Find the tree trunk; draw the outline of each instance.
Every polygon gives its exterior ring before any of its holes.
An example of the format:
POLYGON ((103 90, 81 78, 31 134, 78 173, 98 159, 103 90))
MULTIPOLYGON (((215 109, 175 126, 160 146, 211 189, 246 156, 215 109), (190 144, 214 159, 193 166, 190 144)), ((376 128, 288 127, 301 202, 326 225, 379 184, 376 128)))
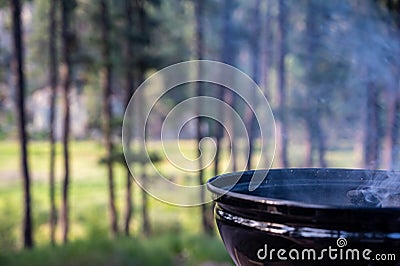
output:
POLYGON ((318 27, 314 18, 315 15, 314 12, 315 11, 313 1, 309 1, 307 5, 306 24, 306 30, 305 34, 307 54, 307 59, 305 63, 306 69, 305 83, 307 87, 306 89, 305 106, 303 116, 305 124, 307 137, 306 141, 305 154, 305 158, 304 167, 310 167, 314 166, 315 139, 315 131, 316 133, 314 114, 315 105, 317 102, 315 98, 315 94, 314 90, 315 84, 312 82, 314 74, 314 70, 316 62, 315 49, 317 49, 316 40, 314 36, 318 31, 318 27))
MULTIPOLYGON (((306 117, 305 117, 307 133, 307 139, 305 155, 305 167, 314 167, 314 153, 318 150, 318 160, 319 166, 323 168, 327 166, 325 158, 325 141, 324 136, 322 132, 322 127, 320 121, 320 112, 318 107, 310 107, 306 113, 306 117)), ((307 99, 311 101, 311 96, 307 99)))
MULTIPOLYGON (((399 170, 400 165, 399 158, 399 142, 398 138, 400 123, 400 101, 399 84, 397 84, 397 88, 389 89, 388 93, 388 97, 387 104, 388 104, 387 111, 386 131, 384 143, 385 145, 384 154, 385 162, 387 169, 394 170, 399 170)), ((397 38, 400 38, 400 2, 395 0, 386 0, 385 4, 390 12, 392 13, 396 27, 395 26, 396 34, 397 38)), ((398 76, 400 73, 400 69, 398 65, 394 68, 394 72, 393 74, 398 76)))
POLYGON ((126 199, 125 197, 126 205, 125 215, 124 232, 126 236, 129 236, 130 234, 130 224, 132 216, 133 210, 132 193, 132 180, 133 178, 129 170, 129 168, 127 168, 126 171, 126 199))
MULTIPOLYGON (((231 16, 232 8, 231 6, 232 0, 224 0, 224 6, 222 14, 223 20, 223 27, 221 37, 222 35, 221 58, 222 62, 229 64, 231 51, 231 16)), ((220 157, 222 146, 222 140, 224 131, 222 126, 218 123, 216 123, 215 127, 216 147, 216 151, 214 163, 214 177, 220 173, 219 169, 220 161, 220 157)), ((226 94, 223 86, 219 86, 218 99, 224 102, 224 95, 226 94)), ((220 104, 218 112, 222 115, 222 111, 223 109, 220 104)), ((228 132, 228 134, 232 132, 228 132)))
POLYGON ((263 39, 263 44, 261 48, 262 50, 262 62, 261 67, 262 79, 261 83, 263 88, 263 92, 266 98, 268 94, 269 80, 269 68, 270 64, 272 61, 272 53, 271 44, 273 43, 271 34, 272 30, 271 21, 272 3, 270 0, 266 0, 268 1, 265 1, 266 5, 265 11, 264 18, 265 19, 263 23, 264 27, 263 34, 264 38, 263 39))
POLYGON ((18 119, 17 120, 19 144, 20 148, 20 161, 21 173, 23 184, 24 205, 23 220, 23 243, 25 248, 33 248, 32 224, 30 180, 27 148, 28 142, 26 130, 25 99, 25 88, 24 65, 23 37, 21 15, 21 5, 19 0, 10 0, 12 16, 13 43, 14 53, 12 61, 12 67, 14 83, 16 90, 15 96, 16 102, 15 101, 17 115, 18 119))
MULTIPOLYGON (((195 2, 196 36, 196 59, 203 59, 204 55, 204 31, 203 18, 204 4, 203 0, 196 0, 195 2)), ((204 232, 208 234, 212 234, 213 230, 213 223, 210 222, 208 206, 205 204, 201 204, 202 225, 204 232)), ((203 162, 201 158, 201 153, 200 148, 198 148, 199 168, 199 185, 204 185, 204 167, 203 162)), ((197 147, 199 147, 200 142, 203 137, 202 132, 202 127, 203 121, 199 115, 197 126, 197 147)), ((196 92, 196 96, 201 96, 203 93, 202 82, 197 82, 196 92)), ((205 191, 201 190, 200 197, 201 202, 205 202, 205 191)), ((199 103, 196 107, 198 116, 201 112, 201 107, 199 103)), ((203 70, 199 67, 197 75, 200 78, 203 70)))
POLYGON ((398 165, 397 161, 398 161, 397 155, 398 143, 398 139, 397 134, 398 136, 399 118, 400 100, 399 93, 390 91, 388 93, 387 105, 386 122, 384 145, 384 155, 383 153, 386 168, 390 170, 395 170, 398 165))
MULTIPOLYGON (((148 208, 148 196, 145 190, 148 187, 147 182, 146 168, 146 164, 142 163, 141 162, 140 167, 142 171, 142 184, 143 188, 141 192, 142 200, 142 204, 141 208, 142 212, 142 226, 143 234, 146 236, 150 236, 151 232, 151 227, 148 208)), ((141 83, 143 82, 145 77, 144 66, 143 64, 139 63, 138 79, 141 83)), ((138 109, 140 119, 144 119, 144 116, 143 109, 140 105, 138 109)), ((144 104, 145 100, 146 99, 142 99, 140 104, 144 104)), ((143 153, 147 151, 143 150, 139 152, 143 153)), ((144 139, 140 139, 139 141, 145 141, 144 139)))
POLYGON ((400 151, 399 144, 399 139, 398 134, 399 136, 400 120, 400 96, 398 93, 396 97, 395 110, 395 116, 393 125, 392 130, 392 139, 391 144, 392 142, 391 149, 391 169, 398 170, 399 170, 400 165, 399 158, 399 149, 400 151))
POLYGON ((69 206, 68 199, 70 171, 69 152, 69 142, 70 120, 70 98, 69 100, 72 67, 71 64, 71 54, 72 50, 71 47, 72 43, 71 18, 72 8, 70 0, 62 0, 62 51, 61 76, 63 92, 63 120, 64 124, 62 141, 63 145, 64 171, 64 176, 62 194, 61 220, 62 226, 62 233, 63 243, 68 242, 69 222, 69 206))
MULTIPOLYGON (((134 43, 133 34, 131 28, 133 25, 133 10, 132 1, 128 0, 125 0, 125 13, 126 55, 126 60, 125 64, 126 68, 125 77, 125 81, 126 101, 125 99, 126 111, 130 100, 135 90, 134 85, 134 76, 133 72, 134 66, 134 62, 133 58, 134 56, 133 47, 134 43)), ((132 196, 132 181, 133 179, 128 166, 126 168, 126 201, 125 220, 124 231, 126 236, 130 236, 130 224, 132 216, 133 209, 132 196)), ((131 119, 128 119, 127 129, 128 131, 126 145, 128 146, 128 150, 130 150, 131 143, 132 131, 131 119)), ((134 114, 126 114, 130 117, 134 114)))
POLYGON ((285 61, 286 53, 286 36, 285 32, 286 22, 286 13, 285 0, 281 0, 278 4, 279 10, 277 28, 276 36, 277 42, 277 75, 278 73, 277 82, 278 91, 277 96, 277 107, 278 111, 276 124, 277 140, 277 155, 279 166, 285 168, 289 167, 288 154, 287 150, 288 148, 288 127, 287 123, 286 90, 286 83, 285 85, 286 73, 285 61))
POLYGON ((313 132, 314 130, 309 119, 306 118, 305 120, 306 124, 307 138, 307 140, 305 144, 306 145, 305 149, 304 158, 305 158, 304 167, 312 167, 314 164, 313 156, 315 148, 314 147, 314 143, 313 138, 314 140, 313 132))
MULTIPOLYGON (((143 188, 141 192, 142 198, 142 226, 143 234, 146 236, 150 236, 151 232, 151 227, 148 208, 148 196, 145 190, 148 187, 147 182, 146 168, 146 164, 141 163, 140 167, 142 171, 142 184, 143 188)), ((143 83, 145 75, 144 69, 144 65, 140 64, 138 74, 138 80, 143 83)), ((139 108, 139 115, 140 119, 144 119, 143 108, 142 109, 140 105, 139 108)), ((145 99, 142 99, 141 104, 144 104, 145 99)), ((144 139, 140 139, 139 141, 145 141, 144 139)), ((141 151, 142 154, 146 151, 141 151)))
POLYGON ((110 228, 112 236, 115 237, 118 233, 117 213, 115 204, 114 181, 112 155, 113 151, 112 132, 112 125, 111 86, 111 75, 112 69, 110 43, 110 19, 108 11, 108 5, 107 0, 100 0, 101 18, 101 37, 102 45, 101 50, 102 54, 103 64, 101 71, 101 84, 103 92, 103 130, 106 153, 107 163, 106 162, 108 179, 110 222, 110 228))
MULTIPOLYGON (((234 10, 233 0, 225 0, 224 2, 223 15, 223 30, 222 35, 223 37, 222 54, 221 58, 224 63, 231 65, 233 65, 235 60, 235 54, 233 41, 232 30, 233 27, 232 22, 232 14, 234 10)), ((232 170, 233 172, 237 171, 237 146, 232 144, 235 142, 235 131, 233 117, 231 113, 228 113, 225 118, 225 122, 227 126, 228 130, 226 133, 226 137, 229 139, 231 144, 230 149, 232 161, 232 170)), ((236 95, 230 90, 227 88, 220 99, 224 101, 230 106, 235 109, 236 104, 236 95)))
MULTIPOLYGON (((217 176, 219 173, 220 175, 219 167, 220 169, 220 160, 222 145, 223 129, 221 125, 217 122, 215 124, 215 128, 216 146, 216 150, 214 162, 214 176, 217 176)), ((223 95, 224 95, 222 87, 219 88, 221 92, 220 94, 219 92, 218 99, 223 100, 223 95)), ((221 111, 222 107, 221 107, 219 112, 221 113, 221 111)))
MULTIPOLYGON (((150 236, 151 232, 151 228, 149 215, 148 208, 148 196, 145 190, 142 190, 142 222, 143 222, 142 226, 143 232, 145 236, 150 236)), ((148 187, 147 186, 147 180, 146 169, 146 165, 142 164, 141 166, 142 172, 142 183, 144 188, 148 187)))
MULTIPOLYGON (((251 38, 251 49, 252 71, 252 78, 256 84, 260 84, 260 66, 259 62, 260 54, 260 45, 259 38, 261 34, 261 19, 260 12, 261 4, 260 0, 256 0, 253 9, 252 18, 255 22, 253 25, 253 30, 251 38)), ((256 123, 254 111, 251 109, 257 106, 248 106, 246 112, 246 123, 248 128, 249 144, 249 155, 246 167, 249 171, 252 167, 252 160, 254 151, 255 139, 255 129, 256 123)), ((255 95, 255 91, 250 91, 251 102, 256 103, 255 95)))
MULTIPOLYGON (((261 63, 262 69, 261 71, 262 75, 262 88, 264 96, 268 99, 270 95, 269 94, 269 79, 270 75, 269 71, 269 67, 272 61, 272 45, 273 41, 271 36, 272 28, 271 23, 272 1, 267 0, 266 3, 265 17, 264 26, 264 40, 262 50, 263 48, 262 65, 261 63)), ((264 154, 268 154, 268 147, 269 141, 268 136, 261 136, 262 148, 261 152, 264 154)), ((265 165, 265 167, 270 167, 270 165, 265 165)))
POLYGON ((55 245, 55 232, 57 221, 57 211, 55 203, 55 153, 56 149, 55 142, 55 115, 57 91, 58 80, 57 69, 57 57, 56 38, 57 24, 56 20, 57 0, 51 0, 50 6, 49 19, 49 81, 51 89, 50 104, 50 130, 49 134, 50 142, 50 167, 49 171, 50 203, 50 217, 49 221, 50 225, 50 239, 53 246, 55 245))
MULTIPOLYGON (((238 169, 238 151, 237 153, 238 147, 236 142, 235 125, 233 115, 230 111, 226 117, 226 122, 225 122, 227 126, 226 136, 229 140, 230 137, 230 149, 232 161, 232 172, 236 172, 238 169)), ((223 97, 225 103, 232 107, 234 110, 237 105, 237 97, 232 91, 226 90, 223 97)))
MULTIPOLYGON (((143 39, 141 45, 144 46, 148 45, 149 42, 147 30, 147 16, 146 11, 144 6, 145 2, 144 0, 136 0, 137 14, 139 18, 139 26, 141 35, 143 39)), ((148 196, 144 189, 142 190, 142 229, 145 236, 149 236, 151 233, 151 227, 148 209, 148 196)), ((145 81, 146 67, 145 62, 142 56, 138 61, 138 73, 137 77, 140 84, 145 81)), ((147 187, 146 164, 141 164, 140 166, 142 170, 142 182, 143 188, 147 187)), ((142 109, 140 105, 138 109, 140 119, 144 119, 143 107, 142 109)), ((145 104, 145 99, 142 99, 140 103, 145 104)), ((139 141, 146 141, 143 139, 139 139, 139 141)), ((139 152, 145 152, 144 150, 139 152)), ((146 121, 142 121, 143 123, 146 121)))
POLYGON ((380 123, 379 114, 379 92, 376 86, 373 82, 369 82, 367 86, 366 118, 364 132, 365 136, 364 141, 364 164, 365 168, 372 169, 377 169, 379 166, 379 147, 380 149, 379 132, 380 123))
POLYGON ((317 117, 318 117, 316 122, 317 124, 317 133, 318 153, 319 166, 323 168, 327 167, 327 163, 325 158, 326 150, 325 139, 325 135, 322 133, 324 132, 321 124, 321 121, 320 116, 321 118, 320 112, 321 111, 317 110, 317 117))
POLYGON ((318 161, 320 167, 326 167, 325 154, 325 141, 321 121, 322 115, 320 103, 320 97, 321 93, 316 87, 320 85, 324 86, 326 84, 321 84, 314 82, 315 78, 315 75, 318 75, 318 58, 316 57, 316 53, 319 48, 315 35, 320 35, 320 30, 318 26, 318 21, 315 14, 316 7, 314 2, 310 1, 307 6, 306 29, 307 50, 306 77, 307 90, 306 97, 306 106, 304 116, 306 124, 308 137, 307 139, 305 157, 305 166, 310 167, 314 166, 314 153, 318 151, 318 161))

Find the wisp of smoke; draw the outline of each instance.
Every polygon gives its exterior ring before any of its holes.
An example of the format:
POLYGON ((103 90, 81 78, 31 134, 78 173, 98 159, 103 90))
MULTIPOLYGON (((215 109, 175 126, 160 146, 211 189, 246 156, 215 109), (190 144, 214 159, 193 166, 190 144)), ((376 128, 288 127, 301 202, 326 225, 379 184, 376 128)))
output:
POLYGON ((357 206, 366 207, 396 208, 400 207, 400 174, 396 172, 382 172, 376 175, 367 177, 367 183, 359 187, 358 189, 349 191, 347 194, 353 204, 357 206))

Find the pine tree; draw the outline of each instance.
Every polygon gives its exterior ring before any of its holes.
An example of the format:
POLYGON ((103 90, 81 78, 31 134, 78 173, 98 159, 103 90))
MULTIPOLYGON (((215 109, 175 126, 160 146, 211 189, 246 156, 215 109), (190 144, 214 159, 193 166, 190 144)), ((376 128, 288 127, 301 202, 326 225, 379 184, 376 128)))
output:
POLYGON ((24 59, 24 49, 22 37, 21 6, 20 0, 10 0, 10 3, 12 15, 12 26, 14 55, 12 61, 12 66, 14 81, 16 92, 16 100, 15 104, 18 118, 17 120, 18 126, 18 133, 20 153, 21 173, 23 184, 24 205, 23 220, 23 242, 25 248, 32 248, 34 244, 33 237, 31 205, 31 187, 28 160, 28 153, 27 149, 28 141, 28 137, 26 131, 25 95, 24 59))

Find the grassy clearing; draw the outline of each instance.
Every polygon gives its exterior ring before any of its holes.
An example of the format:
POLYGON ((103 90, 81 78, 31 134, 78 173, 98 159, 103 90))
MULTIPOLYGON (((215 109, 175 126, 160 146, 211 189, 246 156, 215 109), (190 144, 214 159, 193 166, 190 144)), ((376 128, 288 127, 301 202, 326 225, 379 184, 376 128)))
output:
POLYGON ((219 240, 214 237, 208 237, 199 235, 167 234, 160 236, 156 236, 150 239, 136 238, 127 238, 125 237, 112 240, 102 237, 93 238, 82 240, 77 240, 64 246, 51 247, 49 246, 41 246, 31 251, 26 250, 4 254, 0 253, 0 265, 49 265, 53 266, 84 265, 152 265, 198 265, 205 262, 210 261, 217 263, 226 263, 230 260, 219 240))
MULTIPOLYGON (((92 141, 71 143, 71 171, 70 210, 71 220, 70 243, 65 247, 49 248, 49 227, 48 223, 49 201, 48 173, 49 147, 46 142, 32 142, 29 147, 30 156, 29 160, 33 177, 32 190, 34 227, 36 247, 33 251, 21 251, 21 237, 22 197, 18 163, 18 147, 16 142, 0 142, 0 265, 128 265, 173 265, 177 264, 197 265, 204 261, 230 261, 222 242, 217 236, 210 238, 201 235, 200 208, 181 208, 163 203, 150 197, 149 206, 153 235, 148 239, 143 238, 141 234, 140 205, 141 189, 134 183, 134 211, 131 225, 133 238, 120 237, 111 241, 108 237, 107 181, 105 168, 97 163, 103 155, 103 150, 100 144, 92 141)), ((125 167, 115 165, 116 196, 120 225, 122 229, 126 176, 125 167)), ((61 147, 58 146, 56 194, 58 205, 61 198, 61 180, 62 174, 61 147)), ((176 175, 173 171, 168 169, 168 164, 161 164, 160 170, 176 175)), ((61 241, 61 232, 57 230, 57 241, 61 241)))
MULTIPOLYGON (((141 189, 134 183, 134 213, 131 225, 133 238, 120 237, 114 240, 108 239, 107 181, 105 167, 98 164, 99 159, 103 156, 103 149, 100 143, 92 141, 71 142, 71 188, 70 192, 71 218, 70 244, 64 247, 49 248, 49 228, 48 224, 49 198, 48 176, 49 146, 47 142, 34 142, 29 145, 31 171, 33 175, 32 193, 33 197, 33 213, 35 232, 36 249, 32 251, 21 251, 20 233, 22 198, 18 162, 18 147, 16 142, 4 141, 0 143, 0 265, 85 265, 89 264, 100 265, 197 265, 205 261, 230 261, 221 241, 218 237, 209 238, 201 235, 200 208, 181 208, 166 204, 152 198, 149 199, 150 216, 154 235, 148 239, 141 237, 140 204, 141 189)), ((340 148, 328 151, 327 156, 329 165, 333 167, 355 167, 357 159, 352 150, 340 148)), ((121 229, 123 216, 126 176, 126 172, 123 166, 115 165, 116 199, 121 229)), ((165 160, 158 167, 160 172, 182 184, 197 184, 197 175, 188 173, 184 174, 165 160)), ((61 181, 62 173, 61 146, 57 146, 57 176, 56 191, 57 203, 60 203, 61 181)), ((189 159, 196 159, 195 142, 188 140, 180 143, 181 152, 189 159)), ((304 149, 303 145, 291 146, 290 157, 293 166, 301 166, 302 154, 304 149)), ((175 142, 165 143, 167 150, 172 151, 172 156, 179 154, 179 149, 175 142)), ((150 142, 148 148, 162 154, 162 146, 157 142, 150 142)), ((227 167, 228 151, 223 151, 222 165, 227 167)), ((211 165, 206 171, 206 178, 213 176, 211 165)), ((61 238, 61 232, 57 231, 58 243, 61 238)), ((206 150, 212 147, 206 145, 206 150)), ((242 143, 236 143, 240 147, 242 143)))

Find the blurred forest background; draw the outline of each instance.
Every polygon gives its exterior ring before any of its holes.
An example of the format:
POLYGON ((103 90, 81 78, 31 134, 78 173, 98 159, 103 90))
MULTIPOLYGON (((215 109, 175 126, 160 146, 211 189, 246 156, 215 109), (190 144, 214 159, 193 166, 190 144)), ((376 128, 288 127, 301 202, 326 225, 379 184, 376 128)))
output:
MULTIPOLYGON (((218 60, 237 67, 257 82, 271 105, 276 121, 277 149, 273 167, 342 167, 399 170, 400 72, 400 0, 343 0, 335 1, 313 0, 76 0, 0 0, 0 265, 210 265, 231 263, 214 226, 211 206, 180 208, 162 203, 143 193, 133 180, 126 166, 121 147, 121 126, 126 105, 137 87, 150 75, 171 64, 194 59, 218 60)), ((200 140, 204 137, 214 138, 218 148, 213 164, 193 175, 186 175, 173 168, 163 156, 159 139, 163 120, 174 105, 191 96, 208 95, 222 99, 243 114, 249 132, 251 155, 262 152, 253 116, 246 116, 246 106, 238 104, 238 97, 227 90, 206 88, 199 85, 191 89, 171 91, 155 111, 160 122, 150 128, 152 157, 160 169, 189 184, 196 184, 224 171, 235 171, 243 163, 249 169, 255 167, 252 157, 242 159, 240 140, 232 147, 233 165, 231 170, 223 167, 229 156, 230 148, 221 127, 205 118, 190 124, 182 137, 181 148, 189 157, 196 158, 200 140)), ((131 165, 143 180, 149 178, 143 158, 139 151, 131 165)), ((132 147, 138 140, 132 131, 132 147)))

